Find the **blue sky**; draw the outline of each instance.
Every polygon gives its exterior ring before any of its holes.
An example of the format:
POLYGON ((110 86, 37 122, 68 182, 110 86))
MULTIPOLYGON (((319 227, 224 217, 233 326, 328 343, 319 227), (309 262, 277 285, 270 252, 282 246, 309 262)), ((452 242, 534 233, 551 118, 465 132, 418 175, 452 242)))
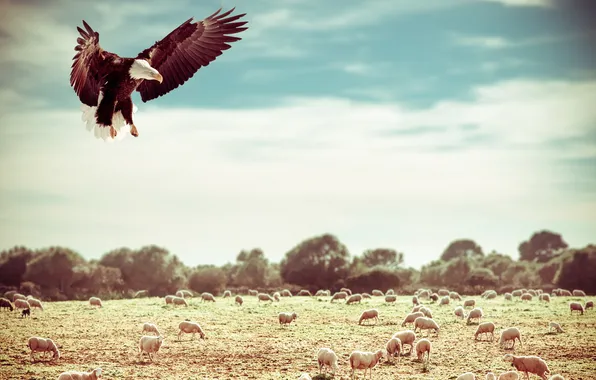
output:
POLYGON ((572 247, 596 242, 596 54, 591 50, 596 32, 588 21, 594 10, 589 1, 532 0, 308 1, 132 1, 117 6, 115 1, 0 1, 0 228, 0 247, 65 245, 92 259, 120 246, 163 245, 189 265, 232 262, 239 250, 261 247, 274 262, 303 239, 330 231, 356 255, 368 248, 391 247, 404 252, 406 264, 416 267, 438 257, 448 243, 457 238, 474 238, 487 252, 493 249, 517 257, 517 244, 544 227, 561 233, 572 247), (134 56, 192 16, 200 20, 222 6, 246 13, 250 28, 234 46, 177 90, 145 104, 136 92, 132 99, 139 109, 134 117, 141 136, 110 143, 95 139, 81 123, 80 104, 68 80, 77 35, 76 28, 84 18, 99 34, 103 49, 125 56, 134 56))

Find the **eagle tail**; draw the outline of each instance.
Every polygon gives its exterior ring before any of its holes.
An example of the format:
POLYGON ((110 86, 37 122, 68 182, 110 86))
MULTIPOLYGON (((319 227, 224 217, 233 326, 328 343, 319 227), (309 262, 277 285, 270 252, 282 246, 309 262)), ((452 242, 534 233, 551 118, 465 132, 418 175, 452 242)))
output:
MULTIPOLYGON (((82 117, 81 118, 89 132, 92 132, 97 139, 101 138, 105 141, 113 141, 110 135, 110 128, 97 124, 96 116, 97 106, 91 107, 85 104, 81 104, 82 117)), ((112 125, 117 132, 116 138, 113 140, 120 140, 128 134, 124 132, 124 128, 127 124, 120 110, 113 114, 112 121, 112 125)), ((133 104, 133 115, 138 110, 137 106, 133 104)), ((101 100, 101 92, 98 103, 98 105, 101 100)))

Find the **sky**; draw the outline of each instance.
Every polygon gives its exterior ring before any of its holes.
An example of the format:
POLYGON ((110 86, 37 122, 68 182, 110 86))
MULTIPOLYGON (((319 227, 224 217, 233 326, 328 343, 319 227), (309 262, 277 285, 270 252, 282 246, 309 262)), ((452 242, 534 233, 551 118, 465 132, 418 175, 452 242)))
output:
POLYGON ((404 253, 406 266, 418 267, 437 258, 453 239, 472 238, 487 252, 495 250, 518 258, 517 245, 542 228, 558 232, 574 248, 596 242, 596 24, 590 25, 596 2, 581 0, 332 0, 283 0, 126 1, 0 1, 0 250, 21 244, 35 249, 56 245, 70 247, 87 258, 97 258, 116 247, 164 246, 188 265, 232 263, 240 250, 259 247, 275 263, 302 240, 326 233, 335 234, 355 256, 370 248, 389 247, 404 253), (221 8, 246 14, 249 29, 222 55, 178 89, 144 104, 137 93, 133 94, 139 136, 107 143, 88 132, 81 120, 80 102, 68 82, 80 20, 86 20, 100 35, 100 46, 122 56, 133 57, 191 17, 201 20, 221 8))

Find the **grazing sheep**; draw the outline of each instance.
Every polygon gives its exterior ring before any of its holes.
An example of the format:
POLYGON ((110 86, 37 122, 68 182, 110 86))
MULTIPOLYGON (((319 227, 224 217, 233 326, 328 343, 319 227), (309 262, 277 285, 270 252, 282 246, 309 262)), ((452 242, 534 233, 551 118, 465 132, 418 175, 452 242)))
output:
POLYGON ((350 354, 349 359, 350 364, 352 369, 351 374, 352 378, 354 378, 355 370, 359 370, 364 369, 364 376, 366 379, 366 373, 367 369, 370 369, 370 375, 372 379, 372 370, 377 364, 383 356, 383 350, 377 350, 376 352, 354 351, 350 354))
POLYGON ((551 374, 547 364, 544 360, 537 356, 515 356, 511 354, 506 354, 503 358, 504 362, 505 361, 511 362, 512 364, 517 370, 526 374, 526 378, 529 379, 529 373, 537 375, 543 379, 547 380, 547 374, 551 374))
POLYGON ((439 306, 440 304, 440 306, 444 305, 448 305, 450 301, 450 298, 448 297, 444 297, 442 298, 441 298, 439 306))
POLYGON ((533 297, 530 293, 523 293, 520 298, 523 301, 531 301, 533 297))
POLYGON ((64 372, 59 375, 58 380, 95 380, 101 378, 102 370, 101 368, 97 368, 89 372, 69 371, 64 372))
POLYGON ((575 289, 572 291, 572 295, 578 297, 586 297, 586 295, 584 291, 582 290, 575 289))
POLYGON ((300 377, 299 376, 298 380, 312 380, 311 376, 307 373, 302 373, 300 377))
POLYGON ((451 299, 461 301, 462 299, 461 295, 459 293, 455 292, 450 292, 449 296, 451 299))
POLYGON ((413 296, 412 298, 412 302, 414 306, 418 305, 420 304, 419 300, 417 296, 413 296))
POLYGON ((31 351, 30 357, 33 362, 34 360, 34 352, 43 352, 42 356, 45 357, 46 353, 54 353, 51 360, 60 359, 60 354, 58 349, 54 342, 51 339, 34 336, 29 338, 28 342, 28 346, 31 351))
POLYGON ((397 338, 401 341, 402 345, 402 352, 403 350, 405 345, 409 345, 410 347, 409 351, 410 355, 411 355, 414 348, 413 343, 416 339, 416 335, 414 331, 410 330, 403 330, 405 331, 400 331, 395 333, 392 337, 393 338, 397 338))
POLYGON ((140 290, 136 292, 135 293, 133 297, 133 298, 137 298, 141 297, 148 296, 148 290, 140 290))
POLYGON ((256 296, 258 295, 258 291, 257 290, 249 289, 248 292, 249 295, 252 296, 256 296))
POLYGON ((297 319, 297 315, 294 311, 294 313, 284 312, 280 312, 278 316, 280 326, 281 325, 287 325, 291 324, 291 322, 297 319))
POLYGON ((371 295, 367 293, 362 293, 362 298, 365 299, 371 299, 371 295))
POLYGON ((395 295, 395 291, 392 289, 388 289, 385 294, 388 295, 395 295))
POLYGON ((359 319, 359 320, 358 324, 361 325, 363 321, 371 319, 375 319, 375 323, 378 322, 378 317, 379 313, 377 309, 370 309, 363 311, 359 319))
POLYGON ((476 380, 476 377, 474 373, 470 372, 466 372, 458 376, 456 380, 476 380))
POLYGON ((468 325, 470 323, 472 319, 476 319, 479 323, 480 321, 480 320, 483 316, 483 312, 481 308, 477 307, 470 311, 469 315, 468 313, 467 321, 468 325))
POLYGON ((454 309, 454 315, 459 318, 464 319, 466 318, 465 312, 462 306, 459 306, 454 309))
POLYGON ((512 294, 507 292, 507 293, 504 294, 504 299, 508 301, 511 301, 513 296, 512 295, 512 294))
POLYGON ((340 292, 345 292, 349 295, 352 295, 352 291, 348 288, 342 287, 340 290, 340 292))
POLYGON ((19 299, 26 300, 27 300, 27 297, 22 294, 18 293, 14 293, 12 298, 13 302, 14 302, 19 299))
POLYGON ((223 298, 227 298, 232 296, 232 294, 230 290, 225 290, 223 294, 223 298))
POLYGON ((297 295, 298 296, 307 296, 312 297, 312 295, 310 291, 305 289, 301 289, 297 295))
MULTIPOLYGON (((582 304, 578 302, 570 302, 569 305, 570 310, 570 314, 574 313, 572 312, 574 311, 578 311, 582 316, 584 313, 584 309, 582 304)), ((16 303, 15 304, 16 306, 16 303)))
POLYGON ((421 312, 428 318, 432 318, 432 312, 430 308, 423 306, 418 310, 421 312))
POLYGON ((239 295, 238 294, 235 298, 235 304, 239 304, 237 305, 242 306, 243 302, 243 298, 239 295))
POLYGON ((592 309, 594 308, 594 302, 592 301, 587 301, 584 307, 585 310, 592 309))
POLYGON ((31 312, 29 308, 25 309, 23 309, 21 314, 21 318, 26 317, 30 317, 31 312))
POLYGON ((213 295, 213 294, 207 292, 203 292, 201 295, 202 302, 208 301, 215 302, 215 298, 213 295))
POLYGON ((101 308, 102 307, 103 307, 101 299, 97 297, 90 297, 89 300, 89 304, 92 306, 97 306, 101 308))
POLYGON ((40 300, 34 298, 30 298, 28 301, 31 308, 35 308, 34 307, 41 309, 43 311, 44 309, 42 304, 40 300))
POLYGON ((522 291, 520 290, 515 290, 511 293, 512 295, 512 297, 520 297, 522 295, 522 291))
POLYGON ((274 300, 277 302, 281 301, 280 300, 281 295, 280 294, 279 292, 275 292, 273 295, 274 300))
POLYGON ((139 341, 139 360, 142 360, 143 353, 147 353, 151 361, 153 361, 151 353, 156 354, 159 350, 164 340, 163 336, 142 336, 139 341))
POLYGON ((403 349, 402 343, 400 339, 396 337, 393 337, 387 342, 386 347, 387 354, 388 360, 392 357, 397 357, 399 363, 401 353, 403 349))
POLYGON ((198 323, 191 321, 186 320, 179 323, 179 327, 178 340, 180 340, 180 338, 183 333, 187 333, 188 334, 192 333, 191 340, 194 339, 196 333, 198 333, 200 337, 200 339, 205 339, 205 335, 204 332, 198 323))
POLYGON ((167 295, 166 294, 165 299, 166 304, 171 304, 173 303, 173 299, 177 296, 173 295, 167 295))
POLYGON ((501 373, 498 378, 498 380, 517 380, 519 379, 519 375, 518 374, 516 371, 506 371, 508 372, 501 373))
POLYGON ((464 308, 469 307, 474 308, 476 303, 474 299, 467 299, 466 301, 465 299, 463 306, 464 308))
POLYGON ((346 299, 348 296, 347 292, 343 291, 339 291, 341 292, 336 292, 331 299, 330 301, 332 304, 334 300, 346 299))
POLYGON ((569 297, 573 295, 572 294, 569 290, 561 289, 559 293, 560 296, 565 296, 569 297))
POLYGON ((502 330, 500 337, 499 343, 503 348, 507 342, 512 341, 513 345, 512 345, 511 349, 514 349, 516 338, 519 342, 520 346, 523 346, 521 339, 521 334, 518 328, 514 327, 512 327, 502 330))
POLYGON ((258 302, 263 301, 268 301, 273 302, 274 300, 269 294, 263 293, 259 293, 257 297, 258 297, 258 302))
POLYGON ((386 295, 384 299, 386 301, 384 302, 391 303, 396 302, 397 298, 397 296, 395 295, 386 295))
POLYGON ((15 290, 9 290, 11 291, 6 291, 4 294, 4 298, 11 300, 13 300, 13 296, 18 292, 15 290))
POLYGON ((30 309, 30 305, 28 301, 23 299, 18 299, 14 301, 14 308, 18 310, 19 309, 30 309))
POLYGON ((431 342, 427 339, 423 338, 418 341, 416 345, 416 352, 418 360, 422 361, 425 353, 427 354, 427 363, 430 362, 431 342))
POLYGON ((422 317, 425 315, 421 312, 419 311, 417 312, 408 314, 404 319, 401 325, 403 327, 407 325, 408 323, 412 323, 413 324, 417 317, 422 317))
POLYGON ((359 294, 357 293, 352 295, 347 299, 346 304, 350 304, 358 302, 359 303, 361 303, 362 299, 362 296, 359 294))
POLYGON ((8 299, 4 298, 0 298, 0 310, 4 309, 5 308, 10 310, 11 311, 15 310, 14 309, 11 303, 8 299))
POLYGON ((490 340, 493 341, 494 339, 494 334, 495 326, 493 322, 484 322, 479 324, 475 333, 475 340, 478 340, 478 336, 482 334, 484 334, 488 337, 489 332, 491 336, 490 340))
POLYGON ((418 295, 419 298, 429 298, 431 293, 430 292, 429 290, 422 290, 418 295))
POLYGON ((541 293, 539 297, 539 301, 544 301, 550 303, 550 299, 551 301, 549 294, 545 293, 541 293))
POLYGON ((420 309, 424 307, 424 305, 420 304, 415 306, 412 308, 411 314, 412 313, 420 311, 420 309))
POLYGON ((375 289, 373 290, 372 291, 372 295, 375 296, 384 296, 384 293, 382 291, 375 289))
POLYGON ((556 331, 554 332, 564 333, 564 332, 561 327, 559 323, 555 322, 550 322, 549 325, 549 332, 552 330, 556 331))
POLYGON ((326 294, 325 290, 321 289, 320 289, 315 293, 315 297, 322 297, 326 295, 326 294))
POLYGON ((548 380, 565 380, 563 376, 559 374, 555 374, 555 375, 550 376, 548 380))
POLYGON ((496 377, 493 372, 488 372, 486 375, 485 380, 496 380, 496 377))
POLYGON ((172 299, 172 304, 175 305, 183 305, 187 307, 188 307, 188 305, 187 301, 183 298, 175 296, 172 299))
POLYGON ((338 369, 337 362, 338 362, 338 358, 334 351, 328 348, 320 348, 318 352, 317 357, 319 368, 319 373, 321 373, 324 366, 327 371, 327 367, 331 368, 333 376, 338 369))
POLYGON ((432 302, 437 302, 439 299, 439 295, 436 293, 432 293, 434 294, 431 294, 430 298, 432 302))
POLYGON ((493 292, 488 293, 486 296, 486 298, 487 300, 494 299, 497 297, 497 293, 493 291, 493 292))
POLYGON ((449 296, 449 290, 445 289, 439 289, 438 291, 438 295, 442 297, 443 296, 449 296))
POLYGON ((180 290, 178 290, 182 293, 182 297, 185 298, 191 298, 193 297, 193 293, 191 291, 182 289, 180 290))
POLYGON ((433 319, 425 317, 419 317, 415 319, 414 324, 414 332, 416 332, 418 328, 419 330, 420 328, 420 332, 423 330, 434 330, 438 336, 439 332, 439 325, 433 319))
POLYGON ((154 333, 159 336, 160 335, 161 335, 156 325, 152 323, 146 322, 145 324, 144 322, 142 333, 148 332, 149 333, 154 333))
POLYGON ((292 296, 291 292, 287 289, 283 289, 281 292, 281 296, 284 297, 292 297, 292 296))

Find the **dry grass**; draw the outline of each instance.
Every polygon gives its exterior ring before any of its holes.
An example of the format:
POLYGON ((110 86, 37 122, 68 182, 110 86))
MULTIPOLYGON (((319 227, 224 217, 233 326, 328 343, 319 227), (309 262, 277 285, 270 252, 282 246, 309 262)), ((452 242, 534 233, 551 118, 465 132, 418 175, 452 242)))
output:
MULTIPOLYGON (((382 348, 395 331, 402 330, 401 321, 411 308, 410 297, 399 297, 396 304, 385 304, 382 297, 374 297, 360 305, 331 304, 325 300, 307 297, 282 298, 281 302, 272 304, 257 303, 256 297, 245 296, 243 307, 234 306, 233 299, 217 299, 217 303, 201 303, 197 298, 191 299, 188 308, 167 306, 158 298, 106 301, 102 309, 91 308, 86 302, 45 302, 45 312, 35 310, 31 319, 23 319, 15 312, 0 312, 0 379, 56 379, 59 373, 68 369, 86 370, 102 366, 105 379, 151 378, 158 379, 297 379, 303 371, 314 377, 318 372, 315 354, 320 347, 331 347, 341 359, 337 378, 349 378, 350 370, 347 358, 352 350, 374 350, 382 348), (147 321, 156 322, 166 340, 152 364, 146 356, 140 362, 137 347, 143 323, 147 321), (55 362, 30 362, 27 339, 34 335, 52 338, 60 348, 61 358, 55 362), (199 322, 208 336, 206 340, 190 340, 190 334, 177 342, 178 323, 186 318, 199 322), (358 326, 357 322, 361 311, 373 307, 379 308, 380 322, 375 326, 358 326), (276 315, 281 311, 294 311, 298 313, 298 320, 286 329, 279 326, 276 315)), ((475 297, 485 314, 483 321, 494 321, 499 332, 504 327, 518 326, 522 333, 523 347, 514 347, 517 355, 538 355, 545 359, 553 373, 562 373, 567 379, 596 378, 594 359, 596 355, 596 311, 589 311, 582 316, 569 314, 567 303, 577 297, 556 298, 549 304, 532 301, 528 303, 503 301, 502 297, 488 301, 475 297), (556 335, 547 333, 549 321, 558 321, 566 333, 556 335)), ((477 342, 473 338, 476 327, 455 318, 452 304, 448 306, 431 305, 434 319, 441 325, 440 337, 430 336, 433 345, 430 364, 418 362, 414 356, 403 356, 399 364, 382 361, 373 372, 374 379, 454 379, 463 372, 472 371, 482 379, 490 369, 497 374, 512 368, 501 359, 505 352, 494 342, 477 342)), ((356 373, 362 379, 362 370, 356 373)))

